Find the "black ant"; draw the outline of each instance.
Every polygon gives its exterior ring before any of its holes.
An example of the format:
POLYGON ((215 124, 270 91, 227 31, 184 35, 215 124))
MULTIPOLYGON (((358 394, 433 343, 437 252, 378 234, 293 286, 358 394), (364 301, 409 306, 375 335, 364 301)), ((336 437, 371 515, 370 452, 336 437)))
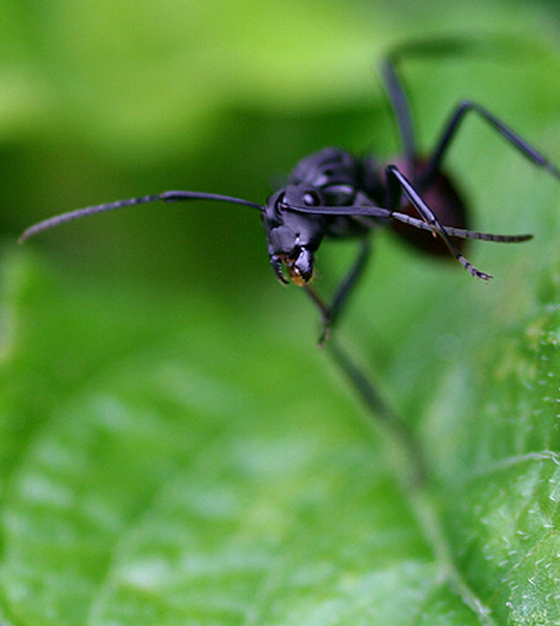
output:
POLYGON ((78 218, 133 205, 158 201, 171 202, 197 200, 219 201, 250 206, 260 211, 265 230, 270 262, 276 277, 283 283, 292 282, 303 287, 321 313, 324 328, 319 342, 326 340, 366 264, 370 253, 369 236, 375 229, 388 225, 415 247, 433 255, 450 254, 472 275, 485 281, 492 277, 473 266, 462 253, 462 240, 471 239, 509 243, 527 241, 532 235, 497 235, 470 230, 463 200, 442 167, 444 157, 467 113, 476 113, 528 159, 560 180, 560 171, 535 149, 485 108, 472 100, 463 100, 455 107, 431 153, 422 157, 417 151, 411 113, 402 82, 397 73, 397 64, 407 55, 427 55, 460 50, 462 45, 455 42, 409 44, 395 50, 382 64, 382 74, 395 115, 403 148, 403 155, 389 164, 382 164, 373 157, 355 157, 342 148, 329 147, 302 159, 289 176, 286 185, 268 198, 265 205, 238 198, 205 192, 173 191, 79 209, 43 221, 27 229, 21 236, 22 241, 40 232, 78 218), (356 238, 362 241, 356 260, 338 287, 330 304, 325 303, 310 284, 314 272, 315 254, 324 238, 356 238))

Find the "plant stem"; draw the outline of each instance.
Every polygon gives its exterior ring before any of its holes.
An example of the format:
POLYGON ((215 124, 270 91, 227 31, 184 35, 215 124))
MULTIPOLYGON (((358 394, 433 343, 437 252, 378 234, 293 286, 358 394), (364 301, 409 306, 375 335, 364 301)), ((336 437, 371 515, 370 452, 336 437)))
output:
POLYGON ((441 521, 441 513, 437 497, 431 489, 428 470, 422 448, 409 425, 385 403, 364 371, 340 346, 335 340, 331 339, 327 344, 327 351, 349 382, 375 420, 385 426, 391 438, 399 444, 404 458, 403 487, 410 501, 419 526, 432 549, 435 560, 438 564, 444 577, 458 596, 476 614, 479 621, 483 626, 496 626, 489 610, 468 585, 455 565, 451 548, 441 521))
POLYGON ((362 368, 340 347, 336 340, 332 339, 327 343, 327 351, 344 374, 374 419, 382 423, 387 429, 392 437, 396 439, 404 453, 406 463, 408 470, 410 487, 415 488, 424 485, 427 479, 427 469, 422 450, 409 425, 385 403, 368 376, 364 372, 362 368))

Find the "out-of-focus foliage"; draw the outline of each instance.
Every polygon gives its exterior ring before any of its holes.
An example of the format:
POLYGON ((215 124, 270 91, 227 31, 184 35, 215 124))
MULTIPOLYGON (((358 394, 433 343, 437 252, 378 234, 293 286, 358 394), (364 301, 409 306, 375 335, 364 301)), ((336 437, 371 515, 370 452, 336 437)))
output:
MULTIPOLYGON (((485 54, 483 63, 460 58, 442 62, 412 62, 405 69, 416 106, 421 138, 428 147, 452 105, 465 95, 477 97, 534 133, 554 119, 553 47, 549 15, 508 3, 447 3, 444 11, 436 1, 415 8, 406 2, 385 3, 328 1, 319 7, 314 1, 258 2, 253 0, 144 4, 87 0, 76 5, 60 1, 29 3, 6 0, 0 22, 0 162, 3 175, 1 232, 15 235, 35 219, 80 206, 171 189, 211 190, 261 201, 300 158, 327 144, 338 144, 359 152, 373 149, 385 157, 398 149, 376 65, 386 50, 402 40, 454 33, 486 39, 497 34, 529 41, 529 52, 485 54), (550 29, 549 37, 539 36, 545 27, 550 29)), ((198 206, 150 207, 73 226, 44 237, 42 242, 71 264, 80 263, 77 274, 112 275, 119 266, 145 280, 166 280, 185 285, 201 279, 222 290, 234 282, 231 292, 255 287, 242 273, 260 281, 268 279, 259 222, 249 209, 202 204, 198 206)), ((478 148, 474 127, 459 141, 463 149, 478 148)))
MULTIPOLYGON (((216 205, 146 206, 68 225, 16 250, 11 240, 30 222, 70 208, 170 189, 199 189, 263 201, 270 189, 300 158, 330 143, 387 156, 399 150, 375 64, 395 42, 455 33, 497 43, 493 54, 434 61, 412 61, 403 68, 414 106, 421 144, 428 150, 454 105, 464 96, 479 100, 560 164, 560 84, 559 19, 553 5, 515 2, 326 2, 260 0, 135 3, 126 0, 28 3, 5 0, 0 17, 0 163, 3 171, 0 222, 4 243, 0 321, 0 459, 0 616, 4 624, 414 624, 553 624, 559 621, 558 301, 560 184, 532 167, 479 120, 467 119, 448 160, 472 206, 474 224, 487 232, 534 232, 536 240, 520 246, 473 245, 469 256, 496 278, 485 287, 451 264, 436 264, 413 254, 384 234, 378 235, 373 263, 341 328, 340 340, 353 346, 423 447, 432 474, 425 491, 408 490, 399 480, 391 437, 359 421, 360 410, 315 345, 317 317, 296 287, 281 289, 270 276, 259 219, 249 208, 216 205)), ((351 244, 321 249, 318 288, 327 292, 352 256, 351 244)))

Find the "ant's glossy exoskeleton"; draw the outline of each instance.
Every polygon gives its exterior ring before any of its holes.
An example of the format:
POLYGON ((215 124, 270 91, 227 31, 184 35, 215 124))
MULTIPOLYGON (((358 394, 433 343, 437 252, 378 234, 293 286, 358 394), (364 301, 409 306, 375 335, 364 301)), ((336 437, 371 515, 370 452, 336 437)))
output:
POLYGON ((469 230, 464 203, 442 166, 447 151, 467 113, 474 112, 492 127, 525 157, 560 180, 560 171, 535 149, 485 108, 472 100, 464 100, 457 105, 446 123, 433 151, 426 156, 419 155, 415 141, 411 112, 397 69, 399 61, 407 55, 429 55, 460 51, 462 45, 456 42, 408 44, 395 50, 382 64, 382 74, 396 118, 403 149, 403 156, 384 165, 371 156, 357 157, 340 148, 325 148, 301 160, 288 178, 286 185, 268 198, 264 206, 247 200, 205 192, 173 191, 79 209, 43 221, 27 229, 21 237, 22 241, 40 232, 77 218, 134 205, 158 201, 171 202, 195 200, 209 200, 240 204, 256 208, 262 215, 271 266, 277 278, 283 283, 291 281, 303 287, 321 313, 323 324, 321 343, 327 338, 365 267, 370 253, 369 236, 372 231, 388 224, 412 245, 432 255, 451 254, 473 276, 486 281, 492 276, 475 268, 463 255, 461 240, 472 239, 509 243, 527 241, 532 235, 497 235, 469 230), (314 272, 315 254, 324 238, 356 238, 362 241, 356 260, 336 290, 330 304, 325 303, 310 284, 314 272))

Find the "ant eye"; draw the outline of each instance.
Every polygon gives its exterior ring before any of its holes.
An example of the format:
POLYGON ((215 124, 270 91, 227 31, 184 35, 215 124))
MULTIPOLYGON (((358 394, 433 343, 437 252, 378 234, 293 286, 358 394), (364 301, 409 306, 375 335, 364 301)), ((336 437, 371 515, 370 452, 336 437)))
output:
POLYGON ((316 206, 320 204, 319 198, 316 192, 310 191, 309 191, 304 194, 303 193, 302 199, 305 205, 308 206, 316 206))

